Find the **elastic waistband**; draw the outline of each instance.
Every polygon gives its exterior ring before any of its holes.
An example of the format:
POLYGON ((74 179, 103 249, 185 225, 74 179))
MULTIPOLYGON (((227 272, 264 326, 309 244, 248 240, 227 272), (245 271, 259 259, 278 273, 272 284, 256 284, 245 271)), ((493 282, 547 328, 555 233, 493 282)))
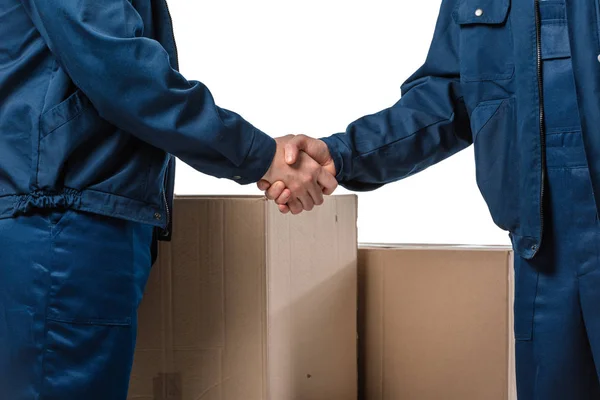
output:
POLYGON ((34 192, 24 195, 13 195, 0 197, 0 219, 12 218, 18 215, 33 213, 37 210, 58 209, 68 209, 89 212, 104 216, 123 219, 155 226, 163 229, 167 227, 167 214, 163 208, 136 200, 113 194, 87 189, 80 191, 73 189, 66 189, 57 193, 43 192, 45 191, 34 192))

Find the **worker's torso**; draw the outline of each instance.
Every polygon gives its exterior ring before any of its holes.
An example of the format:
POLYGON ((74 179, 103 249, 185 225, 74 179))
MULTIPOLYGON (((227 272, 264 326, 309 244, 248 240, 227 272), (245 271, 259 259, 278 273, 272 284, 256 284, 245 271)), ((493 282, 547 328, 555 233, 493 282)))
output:
MULTIPOLYGON (((79 90, 53 55, 22 6, 20 0, 0 0, 0 119, 0 219, 39 208, 68 207, 165 227, 168 222, 168 208, 172 195, 172 161, 164 152, 141 141, 132 135, 104 121, 84 94, 79 90)), ((131 0, 144 24, 143 36, 159 41, 171 56, 172 64, 176 68, 177 58, 169 13, 164 0, 131 0)))
POLYGON ((577 132, 587 155, 593 187, 600 189, 600 133, 596 131, 600 125, 600 63, 597 58, 600 51, 598 39, 600 15, 598 1, 582 0, 559 1, 513 0, 458 0, 453 15, 453 22, 459 26, 459 47, 461 91, 469 113, 475 149, 477 182, 497 225, 510 232, 515 249, 522 257, 529 258, 538 253, 542 240, 544 213, 544 198, 547 187, 546 141, 552 133, 546 129, 565 129, 577 132))

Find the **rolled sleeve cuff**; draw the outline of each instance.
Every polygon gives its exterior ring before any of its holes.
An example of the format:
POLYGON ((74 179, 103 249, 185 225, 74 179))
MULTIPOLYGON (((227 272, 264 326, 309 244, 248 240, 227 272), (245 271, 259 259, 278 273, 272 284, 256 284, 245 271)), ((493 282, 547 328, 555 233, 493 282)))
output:
POLYGON ((244 185, 258 182, 266 174, 272 163, 276 150, 276 144, 275 139, 258 130, 255 129, 251 146, 249 151, 243 163, 237 168, 231 171, 229 178, 242 185, 244 185))
POLYGON ((344 182, 350 174, 351 160, 352 154, 350 149, 346 143, 340 138, 340 134, 334 134, 334 135, 320 139, 327 145, 332 158, 337 172, 336 178, 339 183, 344 182))

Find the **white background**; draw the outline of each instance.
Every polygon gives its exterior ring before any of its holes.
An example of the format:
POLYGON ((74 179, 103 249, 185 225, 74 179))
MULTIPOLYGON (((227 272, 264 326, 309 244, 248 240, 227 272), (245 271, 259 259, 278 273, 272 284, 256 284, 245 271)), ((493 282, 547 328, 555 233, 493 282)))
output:
MULTIPOLYGON (((400 95, 400 86, 424 61, 432 36, 441 0, 402 1, 398 0, 311 0, 297 1, 275 0, 196 0, 169 0, 180 56, 181 71, 189 79, 200 80, 208 86, 220 106, 237 112, 260 129, 275 137, 291 133, 300 133, 320 137, 343 131, 349 123, 366 114, 374 113, 395 103, 400 95)), ((386 243, 499 244, 509 244, 508 236, 494 225, 476 186, 473 153, 471 148, 421 173, 373 192, 359 195, 359 242, 386 243)), ((202 175, 180 162, 176 182, 176 194, 260 194, 254 185, 246 186, 202 175)))

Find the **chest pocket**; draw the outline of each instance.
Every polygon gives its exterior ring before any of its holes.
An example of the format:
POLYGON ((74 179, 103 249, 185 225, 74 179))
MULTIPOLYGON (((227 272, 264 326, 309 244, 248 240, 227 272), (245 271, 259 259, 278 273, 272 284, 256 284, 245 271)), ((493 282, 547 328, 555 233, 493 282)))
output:
POLYGON ((465 82, 488 81, 497 81, 511 79, 514 73, 513 42, 509 16, 510 0, 460 0, 453 14, 454 20, 460 27, 460 46, 461 80, 465 82))

